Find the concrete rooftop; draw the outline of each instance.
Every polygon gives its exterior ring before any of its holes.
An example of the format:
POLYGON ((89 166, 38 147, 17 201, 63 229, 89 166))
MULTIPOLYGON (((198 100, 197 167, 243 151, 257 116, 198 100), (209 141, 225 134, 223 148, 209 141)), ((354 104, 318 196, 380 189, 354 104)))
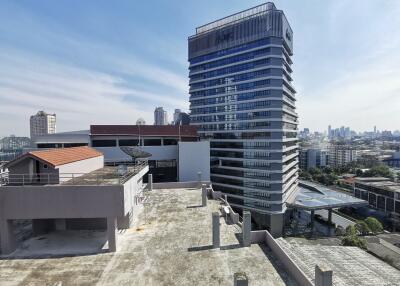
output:
POLYGON ((71 257, 31 259, 0 259, 0 285, 190 285, 233 285, 233 276, 235 272, 245 272, 249 280, 249 285, 296 285, 266 247, 255 244, 247 248, 241 247, 237 235, 240 231, 237 226, 226 224, 224 218, 220 217, 221 229, 221 249, 210 249, 212 241, 211 214, 219 209, 219 202, 210 200, 207 207, 201 207, 201 191, 197 189, 171 189, 169 190, 155 190, 147 194, 149 202, 142 207, 134 221, 136 226, 118 234, 118 249, 116 253, 100 253, 101 245, 98 254, 71 257))
POLYGON ((357 247, 324 245, 314 241, 299 238, 287 239, 279 238, 277 241, 285 251, 311 280, 314 280, 314 273, 315 265, 322 262, 328 266, 333 270, 333 285, 338 286, 358 285, 377 286, 389 286, 400 285, 400 271, 363 250, 357 247))
POLYGON ((128 166, 126 175, 118 175, 118 167, 110 166, 106 166, 97 170, 91 172, 80 176, 76 176, 72 178, 72 174, 60 174, 60 179, 69 179, 61 183, 63 185, 119 185, 124 183, 130 178, 135 175, 146 166, 143 164, 141 165, 128 166))

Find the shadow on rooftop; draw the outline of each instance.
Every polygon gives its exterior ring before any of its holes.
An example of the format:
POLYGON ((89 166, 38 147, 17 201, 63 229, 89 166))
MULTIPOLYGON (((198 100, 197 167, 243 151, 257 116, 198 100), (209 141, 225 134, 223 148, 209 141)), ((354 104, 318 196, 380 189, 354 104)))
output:
POLYGON ((205 245, 203 246, 199 246, 189 247, 188 250, 189 252, 200 251, 213 249, 213 246, 211 245, 205 245))
POLYGON ((194 208, 199 208, 203 206, 201 205, 193 205, 185 207, 189 209, 194 208))

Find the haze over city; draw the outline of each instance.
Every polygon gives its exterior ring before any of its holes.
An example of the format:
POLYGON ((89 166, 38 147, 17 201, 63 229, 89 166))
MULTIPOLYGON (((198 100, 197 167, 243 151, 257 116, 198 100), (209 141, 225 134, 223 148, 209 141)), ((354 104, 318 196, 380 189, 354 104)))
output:
MULTIPOLYGON (((116 3, 107 1, 0 1, 0 135, 16 134, 22 136, 29 134, 29 116, 39 110, 57 113, 58 131, 85 129, 90 123, 133 124, 139 116, 151 123, 155 106, 164 105, 171 117, 174 107, 188 111, 187 36, 194 34, 194 27, 240 10, 259 4, 259 1, 120 1, 116 3)), ((395 130, 400 119, 400 54, 400 38, 396 37, 400 23, 400 2, 395 0, 381 1, 359 1, 276 1, 276 5, 285 12, 294 31, 294 84, 297 90, 297 100, 300 128, 307 127, 313 130, 325 130, 329 124, 337 126, 346 125, 357 131, 372 130, 375 125, 380 129, 395 130)))

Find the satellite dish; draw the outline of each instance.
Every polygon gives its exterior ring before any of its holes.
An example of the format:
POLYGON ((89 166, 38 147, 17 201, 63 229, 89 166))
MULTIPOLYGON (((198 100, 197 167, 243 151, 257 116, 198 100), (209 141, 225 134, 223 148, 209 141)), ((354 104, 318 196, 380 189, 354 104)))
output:
POLYGON ((132 157, 133 160, 138 159, 148 158, 152 156, 152 154, 148 152, 146 152, 136 147, 125 146, 122 146, 121 148, 120 146, 120 150, 131 157, 132 157))

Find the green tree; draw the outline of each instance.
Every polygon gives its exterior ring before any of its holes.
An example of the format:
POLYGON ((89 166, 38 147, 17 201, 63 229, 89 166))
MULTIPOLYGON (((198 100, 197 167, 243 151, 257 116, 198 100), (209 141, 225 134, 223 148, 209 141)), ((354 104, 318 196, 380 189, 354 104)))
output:
POLYGON ((365 221, 362 221, 358 222, 355 226, 355 227, 358 231, 360 234, 364 235, 368 235, 371 231, 368 225, 365 221))
POLYGON ((342 245, 347 246, 355 246, 365 250, 367 249, 367 245, 366 240, 359 237, 355 235, 346 235, 342 240, 342 245))
POLYGON ((371 232, 375 234, 380 233, 383 231, 383 226, 381 222, 375 218, 373 217, 369 217, 364 220, 364 221, 367 225, 371 231, 371 232))
POLYGON ((357 234, 357 230, 355 226, 354 225, 350 225, 346 227, 346 236, 356 236, 357 234))

